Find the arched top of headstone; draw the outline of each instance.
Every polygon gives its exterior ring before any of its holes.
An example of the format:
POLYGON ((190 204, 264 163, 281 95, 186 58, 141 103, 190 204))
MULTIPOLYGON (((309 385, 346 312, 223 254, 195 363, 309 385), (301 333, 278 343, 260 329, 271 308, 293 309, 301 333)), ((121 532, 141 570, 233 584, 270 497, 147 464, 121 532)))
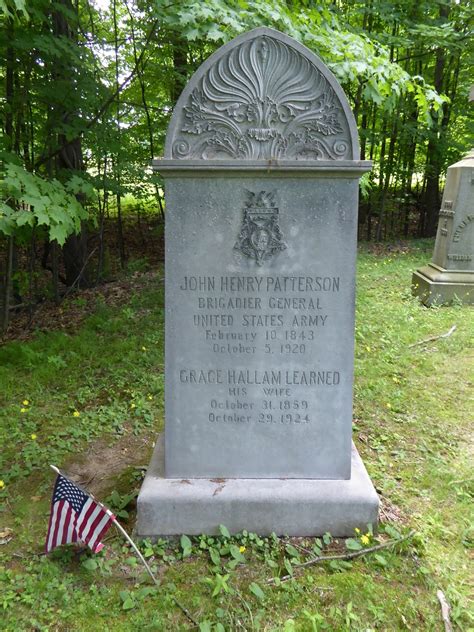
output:
POLYGON ((239 36, 219 49, 206 60, 194 74, 178 100, 168 129, 164 158, 182 160, 264 160, 333 161, 359 160, 359 147, 356 124, 345 94, 334 76, 316 55, 295 40, 273 29, 261 27, 239 36))

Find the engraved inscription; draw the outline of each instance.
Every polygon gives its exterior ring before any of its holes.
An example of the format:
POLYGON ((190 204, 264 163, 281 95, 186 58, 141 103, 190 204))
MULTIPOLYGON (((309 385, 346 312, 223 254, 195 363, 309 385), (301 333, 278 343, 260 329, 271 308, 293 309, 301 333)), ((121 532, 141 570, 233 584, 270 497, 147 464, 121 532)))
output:
POLYGON ((467 215, 463 220, 458 226, 455 231, 453 237, 453 242, 459 242, 460 238, 463 231, 470 223, 474 221, 474 215, 467 215))
POLYGON ((439 214, 441 217, 454 218, 455 214, 455 211, 441 209, 439 212, 439 214))
POLYGON ((321 296, 325 294, 339 293, 342 279, 337 276, 239 276, 186 276, 178 284, 179 290, 195 295, 195 313, 189 312, 190 323, 202 332, 201 339, 214 354, 236 356, 275 355, 294 356, 310 354, 319 332, 329 326, 326 301, 321 296), (252 293, 260 292, 260 296, 245 296, 245 292, 252 293))
POLYGON ((450 200, 446 200, 445 202, 444 200, 443 207, 445 209, 452 209, 453 202, 450 200))
MULTIPOLYGON (((311 397, 306 389, 339 388, 342 373, 335 368, 311 368, 312 358, 316 357, 323 330, 331 327, 328 308, 331 301, 328 297, 340 292, 343 281, 339 276, 227 275, 184 275, 178 283, 179 289, 190 296, 195 306, 195 313, 189 312, 190 322, 199 329, 199 337, 208 352, 214 355, 218 367, 220 358, 232 357, 238 360, 265 359, 264 366, 271 366, 271 362, 286 359, 291 362, 300 357, 310 361, 309 368, 302 370, 238 370, 218 368, 210 371, 203 369, 179 369, 179 382, 183 385, 226 385, 227 394, 221 392, 209 401, 207 418, 210 423, 228 425, 263 425, 268 428, 281 424, 292 427, 301 427, 316 421, 306 398, 311 397)), ((251 208, 274 210, 273 197, 265 192, 250 194, 251 208)))
POLYGON ((240 234, 234 248, 255 261, 259 266, 273 255, 288 248, 283 241, 278 221, 279 210, 274 204, 274 194, 263 191, 257 194, 247 190, 247 205, 244 211, 243 221, 240 234))
POLYGON ((189 276, 185 275, 179 287, 185 291, 198 291, 213 290, 222 292, 251 293, 264 291, 285 294, 289 292, 326 292, 330 293, 339 292, 341 284, 341 277, 328 275, 294 276, 284 276, 280 275, 274 276, 245 276, 241 275, 229 276, 189 276))
POLYGON ((208 418, 210 423, 236 424, 279 424, 292 425, 308 424, 315 420, 310 413, 310 406, 305 398, 292 397, 292 387, 337 387, 341 380, 341 372, 334 370, 275 370, 271 371, 219 369, 208 371, 201 369, 181 369, 179 373, 180 382, 185 385, 206 384, 212 386, 223 383, 231 385, 228 390, 229 397, 219 399, 215 397, 210 399, 208 418), (259 403, 237 398, 246 398, 249 394, 249 386, 261 388, 261 398, 259 403))
POLYGON ((298 385, 309 386, 336 386, 340 384, 341 376, 340 372, 336 370, 322 370, 318 369, 302 370, 286 370, 282 369, 266 370, 211 369, 211 370, 183 368, 179 370, 179 381, 183 384, 216 384, 266 386, 294 386, 298 385))
POLYGON ((471 255, 463 254, 448 254, 447 257, 449 260, 456 261, 469 261, 473 260, 471 255))
POLYGON ((278 39, 268 36, 261 36, 232 48, 213 65, 200 80, 190 95, 182 111, 178 135, 173 138, 171 149, 173 158, 223 159, 228 158, 258 160, 266 159, 333 160, 350 159, 352 148, 345 115, 339 99, 323 73, 301 52, 278 39))

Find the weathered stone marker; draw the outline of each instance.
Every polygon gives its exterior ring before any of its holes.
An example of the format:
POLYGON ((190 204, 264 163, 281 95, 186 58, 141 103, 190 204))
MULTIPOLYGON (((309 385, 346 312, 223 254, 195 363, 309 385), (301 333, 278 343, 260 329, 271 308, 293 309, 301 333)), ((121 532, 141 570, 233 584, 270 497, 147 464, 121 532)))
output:
POLYGON ((245 529, 261 533, 315 535, 328 531, 337 536, 353 534, 354 528, 377 523, 378 498, 355 448, 351 446, 355 275, 358 179, 371 165, 360 160, 356 126, 347 99, 334 77, 316 56, 294 40, 272 29, 260 28, 239 37, 217 51, 197 71, 179 98, 168 131, 164 160, 156 160, 153 167, 165 176, 167 208, 166 237, 166 424, 164 446, 159 443, 138 500, 138 535, 215 533, 221 523, 234 532, 245 529))
POLYGON ((439 221, 432 263, 419 269, 413 274, 412 283, 413 292, 427 305, 450 303, 455 298, 467 304, 474 304, 474 150, 463 159, 448 168, 446 183, 441 208, 439 212, 439 221))

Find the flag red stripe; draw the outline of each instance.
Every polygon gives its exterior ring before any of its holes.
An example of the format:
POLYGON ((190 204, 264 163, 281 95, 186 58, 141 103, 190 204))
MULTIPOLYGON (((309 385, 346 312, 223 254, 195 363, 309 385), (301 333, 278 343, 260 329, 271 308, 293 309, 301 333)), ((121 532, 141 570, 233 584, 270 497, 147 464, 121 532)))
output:
POLYGON ((85 543, 89 544, 96 540, 95 534, 96 530, 106 514, 103 509, 99 507, 99 511, 94 520, 85 538, 85 543))
POLYGON ((107 531, 111 526, 113 523, 115 519, 115 518, 112 514, 110 517, 109 515, 109 520, 104 526, 97 537, 97 540, 100 541, 100 539, 104 536, 107 531))
POLYGON ((101 539, 110 527, 113 521, 113 516, 108 513, 104 511, 101 522, 97 525, 94 536, 89 543, 89 545, 94 552, 98 552, 96 547, 101 547, 101 539))
POLYGON ((68 529, 68 542, 73 542, 75 541, 75 537, 76 531, 75 532, 76 518, 76 514, 75 510, 71 507, 71 516, 68 529))
POLYGON ((102 512, 100 507, 94 504, 94 511, 90 515, 88 520, 84 526, 81 535, 81 540, 86 543, 88 543, 91 537, 91 529, 96 520, 98 515, 102 512))
POLYGON ((68 515, 68 511, 70 506, 66 500, 60 514, 59 526, 57 536, 57 544, 60 545, 65 543, 65 537, 67 537, 67 531, 65 531, 66 521, 68 515))
POLYGON ((77 515, 75 515, 74 518, 73 531, 72 538, 72 542, 76 542, 78 541, 77 524, 77 515))
POLYGON ((93 500, 90 498, 84 506, 78 518, 77 530, 79 539, 82 541, 83 532, 87 526, 88 521, 90 517, 96 508, 96 505, 93 500))
POLYGON ((56 520, 55 524, 53 536, 52 540, 52 544, 51 548, 57 547, 58 543, 58 538, 57 540, 59 528, 63 509, 65 503, 66 502, 62 500, 57 503, 56 502, 57 508, 56 520))
POLYGON ((61 544, 65 544, 71 541, 70 538, 70 525, 72 517, 72 513, 73 511, 70 505, 68 504, 64 520, 61 544))
POLYGON ((53 517, 55 514, 55 505, 51 505, 51 513, 49 517, 48 533, 46 535, 46 541, 44 545, 44 547, 47 554, 52 549, 49 545, 49 539, 51 534, 51 530, 53 523, 53 517))

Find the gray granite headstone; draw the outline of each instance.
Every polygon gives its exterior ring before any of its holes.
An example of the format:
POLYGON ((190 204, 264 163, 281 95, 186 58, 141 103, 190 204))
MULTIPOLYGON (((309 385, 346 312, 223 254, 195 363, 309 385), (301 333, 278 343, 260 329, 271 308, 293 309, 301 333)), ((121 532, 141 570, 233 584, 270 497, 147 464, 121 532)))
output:
POLYGON ((413 292, 427 305, 442 304, 457 300, 467 304, 474 304, 474 149, 464 158, 448 168, 445 188, 439 215, 439 221, 433 257, 431 263, 419 269, 413 274, 412 283, 413 292))
POLYGON ((346 98, 335 78, 319 59, 299 43, 272 29, 260 28, 236 38, 213 54, 197 71, 177 102, 167 135, 164 159, 154 161, 154 168, 164 176, 166 189, 166 421, 164 446, 160 441, 138 500, 138 534, 145 536, 181 533, 215 532, 222 522, 230 529, 308 535, 329 531, 338 536, 377 521, 378 498, 351 441, 358 179, 371 165, 360 160, 356 125, 346 98))

